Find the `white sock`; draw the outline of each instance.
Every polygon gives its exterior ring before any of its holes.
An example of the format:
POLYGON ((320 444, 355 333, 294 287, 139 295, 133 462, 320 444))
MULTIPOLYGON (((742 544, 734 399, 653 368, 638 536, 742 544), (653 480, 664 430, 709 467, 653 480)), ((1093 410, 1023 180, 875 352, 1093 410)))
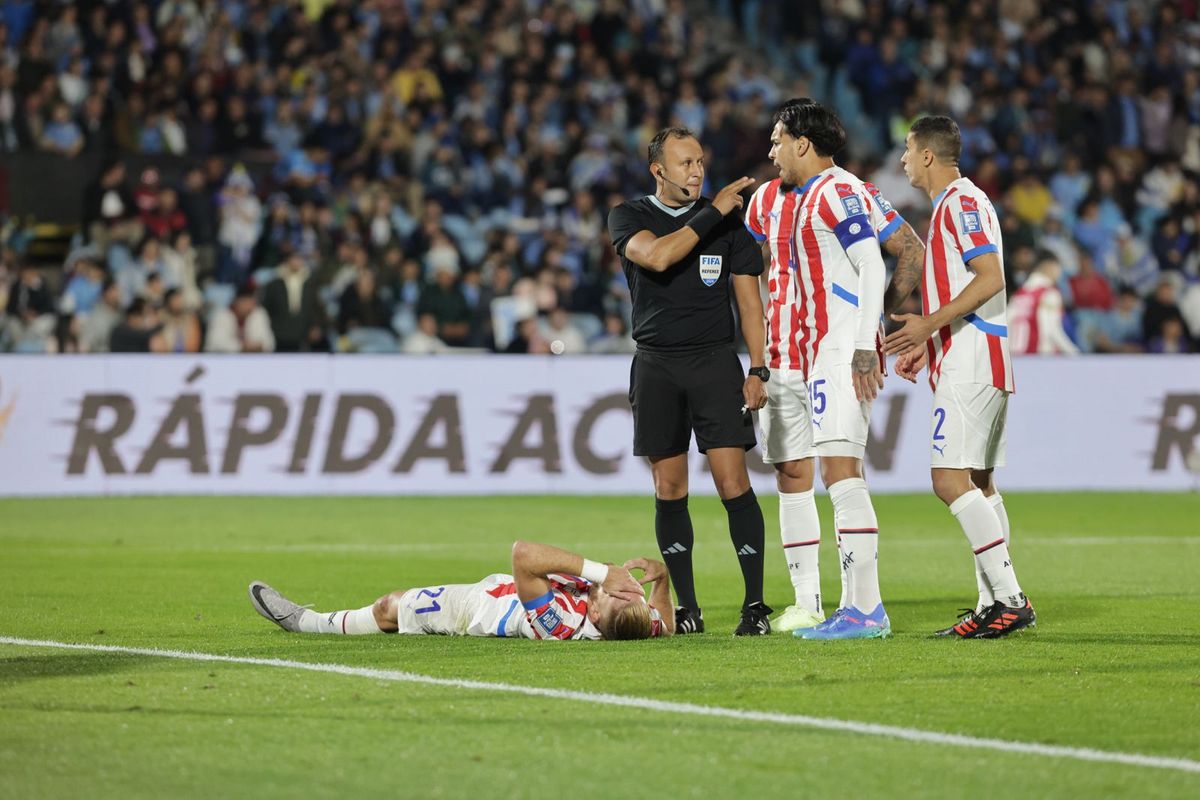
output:
POLYGON ((1023 604, 1020 599, 1021 591, 1014 572, 999 518, 980 490, 975 489, 960 497, 951 504, 950 511, 957 519, 973 550, 978 564, 982 567, 994 598, 1016 608, 1023 604))
MULTIPOLYGON (((979 596, 976 610, 980 611, 994 603, 995 599, 989 582, 977 557, 975 561, 977 584, 979 596)), ((1010 543, 1010 529, 1009 522, 1002 496, 998 493, 986 498, 988 502, 991 505, 999 520, 1006 545, 1010 543)))
POLYGON ((332 612, 315 612, 307 609, 301 616, 298 622, 301 632, 310 633, 355 635, 378 634, 383 632, 374 619, 374 604, 355 610, 348 610, 332 612))
POLYGON ((813 490, 798 493, 779 493, 780 506, 779 510, 781 539, 792 585, 795 593, 795 604, 819 616, 822 612, 818 558, 820 538, 820 523, 813 490))
POLYGON ((850 578, 846 577, 846 559, 842 558, 841 547, 841 534, 838 533, 838 516, 835 512, 833 517, 834 539, 838 540, 838 568, 841 572, 841 596, 838 602, 838 608, 846 608, 846 600, 850 600, 850 578))
POLYGON ((858 478, 841 480, 828 488, 834 507, 836 524, 842 550, 844 607, 852 606, 870 615, 881 602, 877 568, 878 554, 878 525, 865 480, 858 478))

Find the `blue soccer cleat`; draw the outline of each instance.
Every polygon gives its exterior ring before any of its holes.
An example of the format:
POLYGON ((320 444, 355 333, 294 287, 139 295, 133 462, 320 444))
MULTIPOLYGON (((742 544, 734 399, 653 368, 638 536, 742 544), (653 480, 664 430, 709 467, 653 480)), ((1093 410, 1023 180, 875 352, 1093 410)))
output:
POLYGON ((824 622, 814 627, 793 631, 794 636, 808 640, 835 640, 873 638, 885 638, 891 634, 890 621, 881 602, 869 615, 854 607, 841 608, 824 622))

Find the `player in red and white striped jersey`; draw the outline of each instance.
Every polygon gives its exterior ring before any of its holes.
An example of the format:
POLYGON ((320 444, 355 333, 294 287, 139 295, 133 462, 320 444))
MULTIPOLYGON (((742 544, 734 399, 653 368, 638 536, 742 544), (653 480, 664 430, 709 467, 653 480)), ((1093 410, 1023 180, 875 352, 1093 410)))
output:
POLYGON ((1061 273, 1061 266, 1055 258, 1048 256, 1040 261, 1025 282, 1012 296, 1008 308, 1010 352, 1014 354, 1055 354, 1076 355, 1080 352, 1063 328, 1064 305, 1062 295, 1057 286, 1061 273))
POLYGON ((973 549, 980 597, 975 612, 939 633, 967 638, 1002 636, 1035 623, 1036 614, 1020 588, 1010 559, 1008 518, 993 478, 993 468, 1004 465, 1005 427, 1008 397, 1015 390, 1007 334, 1001 231, 996 212, 986 195, 957 169, 962 140, 957 124, 946 116, 920 118, 909 131, 902 163, 912 185, 929 193, 934 205, 926 246, 925 269, 922 284, 923 314, 892 315, 904 326, 886 338, 886 352, 901 354, 895 367, 901 376, 914 381, 920 368, 927 365, 935 402, 931 427, 931 472, 934 491, 957 519, 973 549))
POLYGON ((393 592, 362 608, 331 612, 315 612, 297 605, 266 584, 256 581, 249 586, 250 602, 261 615, 288 631, 352 635, 386 633, 457 635, 524 638, 542 640, 595 639, 637 639, 672 635, 675 627, 668 572, 662 562, 653 559, 635 558, 621 566, 600 564, 549 545, 520 541, 514 544, 512 558, 513 575, 493 574, 474 584, 447 584, 393 592), (653 584, 648 604, 640 584, 653 584), (630 570, 643 571, 640 581, 632 576, 630 570))
MULTIPOLYGON (((861 489, 861 452, 856 448, 845 474, 837 474, 838 456, 832 451, 850 439, 867 440, 866 416, 856 413, 849 431, 827 412, 830 402, 827 372, 845 366, 854 348, 852 339, 858 312, 856 295, 859 277, 836 230, 848 214, 847 206, 861 207, 877 240, 898 260, 893 280, 884 297, 885 312, 895 311, 903 303, 919 279, 923 250, 919 238, 876 188, 833 165, 809 179, 809 191, 779 178, 762 185, 750 201, 745 222, 751 234, 762 244, 768 284, 766 363, 774 374, 772 402, 759 416, 764 432, 764 458, 776 466, 780 500, 780 530, 796 600, 772 624, 776 630, 790 631, 819 624, 823 619, 818 562, 820 526, 814 498, 812 454, 820 454, 825 485, 841 484, 837 496, 846 488, 861 489), (795 239, 796 222, 803 216, 816 222, 795 239), (793 257, 792 246, 800 247, 803 257, 793 257)), ((795 141, 779 117, 792 112, 781 110, 773 136, 771 157, 783 171, 796 172, 800 165, 792 163, 795 141)), ((839 560, 843 565, 843 592, 838 608, 849 606, 849 578, 839 536, 839 560)), ((842 404, 861 410, 847 385, 842 404)), ((788 105, 812 104, 803 98, 788 105)))
POLYGON ((763 460, 776 466, 780 492, 782 533, 798 602, 777 621, 803 638, 859 638, 888 636, 891 627, 880 597, 877 578, 878 526, 861 467, 869 428, 870 405, 883 383, 877 333, 884 302, 886 274, 877 234, 902 225, 894 211, 859 179, 836 165, 833 158, 846 144, 845 129, 834 113, 806 97, 786 101, 776 112, 770 157, 779 169, 781 183, 798 187, 781 200, 791 217, 770 217, 778 197, 759 196, 748 223, 752 234, 774 239, 770 262, 767 363, 774 373, 767 385, 769 403, 757 417, 763 433, 763 460), (819 455, 823 479, 834 504, 843 573, 843 600, 836 614, 824 621, 817 587, 816 558, 821 533, 813 497, 814 457, 819 455))

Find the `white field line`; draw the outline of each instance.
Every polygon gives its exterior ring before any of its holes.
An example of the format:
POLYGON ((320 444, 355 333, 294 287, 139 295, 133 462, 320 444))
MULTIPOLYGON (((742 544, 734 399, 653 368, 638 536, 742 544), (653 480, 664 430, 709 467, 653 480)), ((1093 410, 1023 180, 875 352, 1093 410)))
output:
POLYGON ((439 678, 401 671, 295 661, 144 648, 71 643, 0 636, 0 644, 19 646, 115 653, 198 661, 287 668, 389 681, 430 685, 459 689, 505 693, 657 712, 712 717, 884 737, 916 743, 955 746, 1089 762, 1095 762, 1200 773, 1200 761, 1092 749, 985 738, 839 719, 747 710, 665 701, 639 697, 535 687, 493 682, 439 678))

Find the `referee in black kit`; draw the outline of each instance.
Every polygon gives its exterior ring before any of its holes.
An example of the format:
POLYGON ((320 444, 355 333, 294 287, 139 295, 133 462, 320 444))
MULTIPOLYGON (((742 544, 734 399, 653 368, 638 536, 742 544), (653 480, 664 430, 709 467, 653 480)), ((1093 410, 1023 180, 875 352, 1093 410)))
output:
POLYGON ((740 193, 755 182, 746 176, 724 187, 711 202, 700 196, 705 173, 702 148, 695 134, 684 128, 666 128, 655 136, 648 148, 649 169, 656 182, 656 194, 625 202, 613 209, 607 222, 633 297, 633 336, 638 345, 631 369, 630 396, 634 420, 634 455, 648 457, 653 474, 656 498, 655 534, 677 594, 676 633, 702 633, 705 627, 695 593, 692 563, 693 529, 688 510, 688 448, 694 430, 699 451, 706 454, 716 487, 727 511, 731 538, 743 573, 745 592, 741 618, 734 635, 769 634, 769 609, 763 602, 764 519, 748 477, 744 453, 756 444, 749 412, 766 404, 765 327, 758 277, 763 269, 760 249, 733 211, 744 205, 740 193), (738 302, 743 334, 751 355, 750 377, 745 377, 735 349, 730 284, 738 302))

